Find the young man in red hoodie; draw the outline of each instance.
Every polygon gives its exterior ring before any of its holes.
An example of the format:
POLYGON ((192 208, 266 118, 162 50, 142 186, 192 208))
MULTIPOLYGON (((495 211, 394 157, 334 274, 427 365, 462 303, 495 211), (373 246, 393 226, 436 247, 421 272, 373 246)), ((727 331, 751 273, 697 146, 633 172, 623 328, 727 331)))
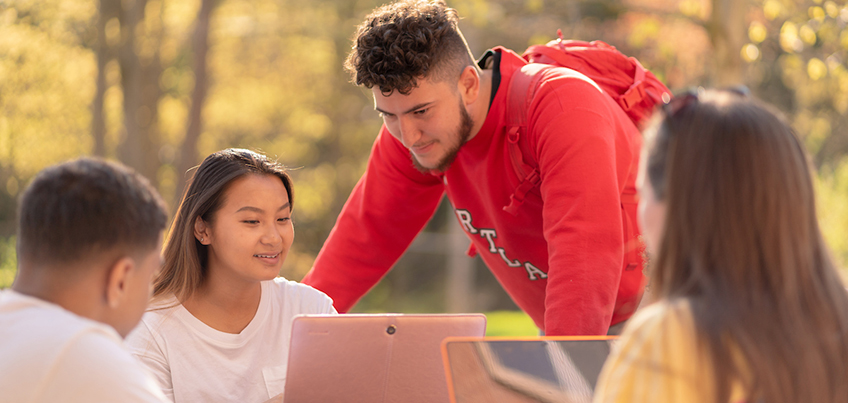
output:
POLYGON ((506 126, 507 92, 512 75, 527 62, 510 50, 496 46, 475 63, 457 24, 457 13, 440 1, 407 0, 377 8, 360 27, 346 64, 356 84, 372 89, 376 109, 385 121, 372 149, 366 171, 352 193, 311 270, 302 281, 331 295, 339 312, 347 310, 386 274, 435 212, 443 193, 447 193, 459 222, 471 241, 471 254, 478 253, 508 293, 547 335, 607 334, 609 328, 626 320, 638 306, 644 284, 636 227, 634 181, 641 138, 638 130, 617 104, 586 77, 578 73, 553 75, 541 81, 526 111, 527 126, 522 141, 538 165, 540 183, 524 195, 515 193, 522 181, 511 161, 506 126), (515 209, 503 209, 517 196, 525 196, 515 209))

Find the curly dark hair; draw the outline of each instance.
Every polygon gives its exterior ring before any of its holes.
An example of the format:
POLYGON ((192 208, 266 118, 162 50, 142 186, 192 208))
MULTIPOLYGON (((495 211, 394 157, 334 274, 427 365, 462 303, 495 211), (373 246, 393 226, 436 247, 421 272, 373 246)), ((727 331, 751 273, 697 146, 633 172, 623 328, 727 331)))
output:
POLYGON ((359 27, 353 43, 353 49, 345 63, 346 69, 351 72, 355 84, 371 88, 377 86, 383 94, 391 94, 394 90, 406 95, 417 86, 417 80, 424 78, 442 81, 458 77, 465 67, 474 63, 464 38, 458 28, 458 17, 455 9, 447 7, 443 0, 404 0, 382 6, 371 13, 359 27))

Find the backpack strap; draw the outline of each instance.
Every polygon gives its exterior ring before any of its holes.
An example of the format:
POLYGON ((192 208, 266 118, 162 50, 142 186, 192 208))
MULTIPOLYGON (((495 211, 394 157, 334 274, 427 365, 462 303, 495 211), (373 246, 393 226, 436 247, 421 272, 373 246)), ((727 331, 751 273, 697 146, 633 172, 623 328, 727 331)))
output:
POLYGON ((506 125, 507 145, 509 156, 515 172, 519 178, 523 178, 515 191, 510 197, 510 203, 502 209, 515 216, 519 208, 523 203, 527 194, 541 184, 541 177, 534 153, 529 148, 526 144, 528 140, 521 141, 522 136, 527 130, 527 113, 542 79, 556 75, 558 70, 563 74, 587 81, 601 92, 604 92, 594 81, 577 71, 552 65, 539 63, 530 63, 515 71, 509 83, 507 95, 506 125))
POLYGON ((534 158, 526 159, 519 143, 522 132, 526 132, 527 120, 527 111, 535 95, 536 88, 543 76, 542 72, 551 68, 553 66, 533 63, 523 66, 514 72, 509 84, 507 96, 506 124, 507 132, 507 145, 509 156, 515 172, 519 178, 523 178, 517 189, 510 197, 510 203, 502 209, 513 215, 517 214, 518 208, 523 204, 526 194, 541 183, 538 167, 526 163, 526 161, 534 161, 534 158))

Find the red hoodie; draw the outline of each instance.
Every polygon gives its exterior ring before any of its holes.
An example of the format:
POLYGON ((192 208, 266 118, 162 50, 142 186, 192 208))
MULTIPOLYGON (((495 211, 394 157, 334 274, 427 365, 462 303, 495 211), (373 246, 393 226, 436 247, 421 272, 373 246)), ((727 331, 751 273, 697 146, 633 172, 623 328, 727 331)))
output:
POLYGON ((332 296, 337 310, 346 311, 387 273, 434 213, 445 191, 460 223, 478 253, 507 292, 547 335, 581 335, 606 334, 609 326, 628 319, 639 303, 644 285, 640 244, 636 224, 635 181, 641 137, 638 130, 616 103, 589 82, 575 78, 559 78, 542 81, 527 112, 527 143, 532 147, 541 177, 541 185, 529 193, 515 215, 503 210, 520 181, 510 160, 505 129, 506 93, 512 73, 526 63, 520 56, 499 46, 501 81, 481 131, 461 147, 453 164, 441 175, 422 174, 413 167, 408 150, 383 127, 375 141, 365 174, 353 190, 312 269, 302 281, 332 296))

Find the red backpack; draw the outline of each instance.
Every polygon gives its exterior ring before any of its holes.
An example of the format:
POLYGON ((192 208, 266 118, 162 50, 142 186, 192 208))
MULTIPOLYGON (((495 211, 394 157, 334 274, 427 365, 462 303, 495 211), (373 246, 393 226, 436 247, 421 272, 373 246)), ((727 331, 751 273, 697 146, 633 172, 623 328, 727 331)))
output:
POLYGON ((586 76, 615 101, 639 128, 652 115, 656 104, 663 102, 663 97, 670 98, 671 92, 652 73, 644 68, 635 58, 626 56, 612 46, 600 41, 587 42, 562 39, 562 32, 558 30, 558 38, 545 45, 535 45, 528 48, 522 56, 529 63, 514 73, 508 88, 508 104, 506 118, 510 158, 519 177, 524 179, 510 199, 510 204, 503 209, 514 215, 528 192, 539 185, 541 181, 538 170, 538 165, 530 151, 521 149, 520 137, 526 125, 526 114, 540 81, 548 70, 564 67, 574 70, 586 76))

